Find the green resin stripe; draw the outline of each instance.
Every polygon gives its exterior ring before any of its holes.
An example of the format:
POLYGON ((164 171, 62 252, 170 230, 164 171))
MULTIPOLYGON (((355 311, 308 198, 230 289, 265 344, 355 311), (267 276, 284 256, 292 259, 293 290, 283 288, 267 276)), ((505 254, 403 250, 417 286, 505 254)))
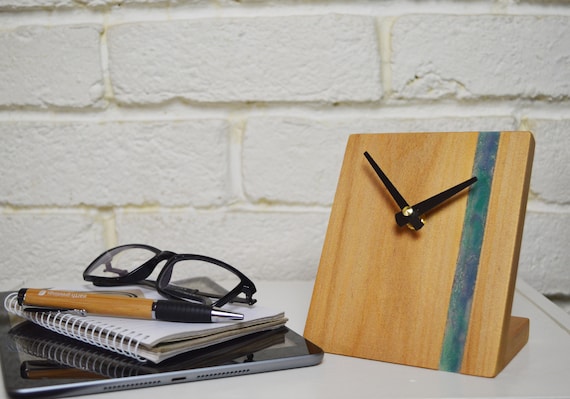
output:
POLYGON ((439 368, 446 371, 459 372, 462 364, 465 343, 468 330, 473 296, 479 264, 488 209, 493 175, 500 136, 500 132, 479 132, 473 170, 473 175, 479 179, 472 187, 469 193, 464 221, 459 253, 457 260, 441 354, 439 368))

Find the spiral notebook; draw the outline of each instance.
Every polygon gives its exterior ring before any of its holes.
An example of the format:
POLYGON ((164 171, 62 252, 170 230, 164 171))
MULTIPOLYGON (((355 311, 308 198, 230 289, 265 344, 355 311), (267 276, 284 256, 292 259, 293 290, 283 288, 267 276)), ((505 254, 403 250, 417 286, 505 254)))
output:
MULTIPOLYGON (((142 361, 149 361, 159 363, 178 354, 216 344, 261 331, 274 329, 283 326, 287 320, 283 313, 259 306, 248 307, 237 305, 226 305, 223 309, 244 314, 244 320, 219 323, 180 323, 88 315, 84 316, 70 312, 32 312, 24 310, 17 302, 17 293, 11 293, 4 299, 4 307, 10 313, 16 315, 59 334, 142 361)), ((142 290, 137 287, 144 297, 156 297, 155 292, 148 290, 142 290)), ((76 291, 85 290, 85 286, 73 287, 76 291)))

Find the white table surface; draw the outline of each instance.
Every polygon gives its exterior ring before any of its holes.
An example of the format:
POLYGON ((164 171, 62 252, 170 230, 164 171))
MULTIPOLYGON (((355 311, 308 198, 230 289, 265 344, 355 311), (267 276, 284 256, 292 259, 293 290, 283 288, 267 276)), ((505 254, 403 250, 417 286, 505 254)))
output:
MULTIPOLYGON (((198 399, 219 398, 288 398, 460 398, 570 398, 570 316, 519 279, 513 307, 513 315, 530 318, 530 335, 529 342, 500 374, 492 379, 399 365, 329 354, 325 354, 323 361, 320 365, 311 367, 235 377, 85 396, 81 398, 115 399, 176 398, 190 397, 198 399)), ((258 289, 257 299, 265 306, 284 310, 289 320, 287 324, 290 328, 302 334, 312 292, 313 282, 256 282, 258 289)), ((2 382, 0 398, 7 398, 2 382)))

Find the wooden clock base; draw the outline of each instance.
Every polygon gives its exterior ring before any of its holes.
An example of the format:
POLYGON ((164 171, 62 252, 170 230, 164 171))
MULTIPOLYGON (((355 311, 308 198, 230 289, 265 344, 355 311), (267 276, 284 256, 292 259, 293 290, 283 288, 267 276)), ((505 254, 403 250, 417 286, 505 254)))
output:
POLYGON ((355 134, 349 138, 328 226, 305 329, 305 336, 323 348, 326 352, 421 367, 488 377, 496 376, 528 341, 529 320, 511 315, 535 141, 530 132, 440 133, 355 134), (426 214, 425 226, 415 231, 397 225, 394 216, 400 209, 365 157, 364 151, 373 157, 411 206, 474 176, 479 179, 470 188, 426 214))
POLYGON ((526 344, 529 338, 529 333, 530 323, 528 318, 526 318, 511 316, 508 332, 507 340, 503 362, 503 363, 497 366, 498 371, 502 370, 516 355, 526 344))

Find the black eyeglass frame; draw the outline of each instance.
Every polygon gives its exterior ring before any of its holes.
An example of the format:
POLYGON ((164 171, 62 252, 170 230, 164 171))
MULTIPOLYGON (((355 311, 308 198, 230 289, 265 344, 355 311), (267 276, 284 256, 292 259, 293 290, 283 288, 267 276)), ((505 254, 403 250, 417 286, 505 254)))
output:
POLYGON ((210 306, 220 307, 230 302, 246 303, 251 306, 258 301, 252 297, 257 290, 253 282, 236 268, 220 260, 208 256, 195 254, 179 254, 169 251, 163 251, 145 244, 126 244, 109 249, 97 257, 83 272, 83 279, 92 283, 97 286, 117 286, 137 284, 142 284, 152 286, 163 296, 174 299, 198 301, 204 303, 206 297, 218 299, 210 306), (240 283, 225 295, 221 296, 210 293, 204 293, 196 290, 179 287, 168 287, 173 267, 176 263, 183 260, 198 260, 214 264, 231 272, 240 279, 240 283), (90 270, 101 265, 107 265, 114 255, 123 251, 136 248, 144 249, 152 252, 156 255, 125 275, 116 277, 102 277, 89 274, 90 270), (155 281, 147 280, 159 263, 166 261, 155 281), (244 299, 237 296, 243 293, 247 297, 244 299))

